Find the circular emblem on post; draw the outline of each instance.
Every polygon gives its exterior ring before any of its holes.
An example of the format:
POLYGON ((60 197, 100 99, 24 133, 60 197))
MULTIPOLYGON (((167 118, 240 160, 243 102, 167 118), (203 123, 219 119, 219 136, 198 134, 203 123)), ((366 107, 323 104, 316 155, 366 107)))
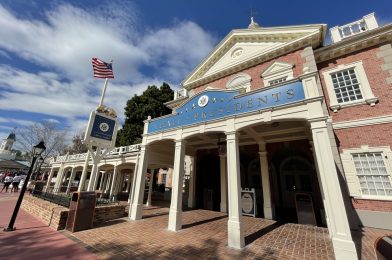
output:
POLYGON ((102 132, 107 132, 109 129, 109 125, 106 123, 104 122, 100 124, 99 127, 102 132))
POLYGON ((209 98, 207 95, 205 95, 201 96, 198 100, 198 103, 199 107, 203 107, 207 105, 208 104, 209 98))

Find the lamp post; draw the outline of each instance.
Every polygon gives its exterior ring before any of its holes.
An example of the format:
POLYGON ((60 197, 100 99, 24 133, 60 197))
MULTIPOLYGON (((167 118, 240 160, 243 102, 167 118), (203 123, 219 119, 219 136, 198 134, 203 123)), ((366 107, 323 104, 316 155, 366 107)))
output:
POLYGON ((46 148, 43 141, 40 142, 40 143, 33 147, 33 156, 29 170, 20 193, 18 200, 16 204, 11 218, 8 227, 4 228, 4 231, 13 231, 15 230, 14 225, 20 207, 27 187, 28 182, 30 178, 36 159, 44 152, 46 148))

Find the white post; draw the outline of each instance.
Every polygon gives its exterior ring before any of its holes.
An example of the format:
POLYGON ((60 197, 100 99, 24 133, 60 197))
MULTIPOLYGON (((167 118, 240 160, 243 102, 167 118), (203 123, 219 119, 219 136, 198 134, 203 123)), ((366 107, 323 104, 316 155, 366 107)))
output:
POLYGON ((182 225, 182 206, 184 170, 185 146, 185 140, 176 140, 175 146, 174 167, 173 172, 172 187, 173 185, 172 191, 171 204, 169 214, 169 218, 168 229, 172 231, 177 231, 181 229, 182 225))
MULTIPOLYGON (((102 176, 102 172, 99 170, 98 170, 96 175, 95 177, 94 184, 93 188, 94 186, 94 190, 98 190, 99 188, 98 183, 99 185, 98 181, 100 176, 101 176, 102 176)), ((101 181, 102 181, 102 177, 101 177, 101 181)))
POLYGON ((228 223, 228 246, 239 249, 245 246, 245 241, 243 231, 241 198, 240 200, 241 192, 240 165, 239 157, 238 140, 237 133, 235 131, 226 133, 227 139, 227 147, 228 189, 229 206, 228 213, 229 218, 228 223))
POLYGON ((108 78, 106 78, 104 83, 104 87, 103 88, 101 97, 100 101, 99 106, 103 105, 104 98, 108 82, 108 78))
POLYGON ((189 183, 189 188, 188 203, 188 207, 190 208, 194 208, 195 206, 195 193, 196 175, 196 156, 193 156, 191 162, 192 160, 192 169, 190 178, 189 183))
POLYGON ((78 191, 79 192, 83 190, 84 188, 87 175, 88 171, 89 162, 90 154, 90 150, 88 150, 87 153, 83 170, 79 184, 78 191))
POLYGON ((226 199, 227 193, 226 187, 227 183, 227 179, 226 174, 227 176, 226 169, 226 163, 227 165, 226 155, 220 155, 220 180, 221 194, 220 211, 223 212, 227 212, 227 197, 226 199))
POLYGON ((148 160, 148 146, 144 145, 141 146, 139 161, 139 166, 137 167, 135 188, 134 197, 132 203, 132 209, 130 209, 131 213, 129 216, 131 220, 138 220, 142 218, 143 210, 143 198, 144 194, 145 178, 145 174, 147 170, 148 160))
POLYGON ((95 185, 94 187, 96 177, 97 175, 98 167, 98 163, 93 160, 93 165, 92 170, 91 172, 89 181, 87 190, 90 191, 95 191, 95 185))
POLYGON ((101 179, 99 185, 99 190, 102 191, 104 182, 105 182, 106 174, 106 172, 102 172, 101 175, 101 179))
POLYGON ((266 144, 264 143, 259 143, 259 148, 260 166, 262 181, 263 198, 264 218, 269 219, 273 219, 274 217, 274 209, 272 208, 271 197, 270 183, 269 172, 268 160, 267 159, 266 144))
POLYGON ((54 172, 54 167, 52 167, 50 173, 48 177, 47 183, 45 187, 45 192, 47 192, 50 186, 51 182, 54 172))
POLYGON ((326 214, 328 215, 329 224, 328 228, 332 239, 333 247, 336 259, 358 259, 355 245, 352 239, 348 220, 341 190, 336 169, 327 128, 325 121, 319 121, 317 122, 311 122, 311 129, 313 138, 314 150, 316 156, 319 172, 319 181, 322 187, 325 199, 325 208, 327 208, 326 214))
POLYGON ((73 181, 76 174, 76 168, 73 168, 71 174, 67 188, 66 193, 67 194, 71 193, 70 192, 70 189, 73 181))
POLYGON ((152 170, 152 171, 149 182, 149 188, 147 201, 146 206, 148 207, 152 205, 151 203, 152 191, 153 180, 154 174, 154 170, 152 170))
POLYGON ((129 192, 131 181, 131 173, 126 174, 128 175, 127 185, 126 188, 126 192, 129 192))
POLYGON ((114 196, 114 192, 116 183, 117 176, 118 174, 118 170, 116 165, 114 168, 113 176, 112 178, 110 191, 109 198, 111 200, 113 200, 114 196))

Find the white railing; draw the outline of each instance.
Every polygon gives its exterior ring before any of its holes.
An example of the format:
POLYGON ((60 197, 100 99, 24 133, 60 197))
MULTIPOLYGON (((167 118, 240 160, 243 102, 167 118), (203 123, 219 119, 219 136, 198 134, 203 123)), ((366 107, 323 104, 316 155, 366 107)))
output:
MULTIPOLYGON (((140 151, 141 144, 137 144, 133 145, 125 146, 115 148, 107 154, 104 158, 111 157, 124 154, 138 152, 140 151)), ((82 161, 86 159, 87 153, 81 153, 83 154, 79 154, 69 155, 70 156, 63 155, 51 158, 49 163, 51 164, 57 162, 63 162, 78 161, 82 161)))
POLYGON ((378 24, 376 20, 374 12, 365 16, 361 19, 341 26, 336 26, 330 29, 331 36, 333 43, 338 42, 345 38, 370 30, 377 28, 378 28, 378 24))
POLYGON ((185 97, 189 96, 188 95, 187 90, 185 89, 181 89, 174 92, 174 100, 179 99, 185 97))

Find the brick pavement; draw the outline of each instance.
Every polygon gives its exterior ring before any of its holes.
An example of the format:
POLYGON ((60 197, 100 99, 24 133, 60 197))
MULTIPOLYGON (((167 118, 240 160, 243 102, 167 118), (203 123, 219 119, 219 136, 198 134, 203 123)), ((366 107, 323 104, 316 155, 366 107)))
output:
MULTIPOLYGON (((280 224, 274 221, 249 217, 244 217, 244 227, 247 246, 242 250, 234 250, 227 247, 227 215, 222 213, 203 210, 184 211, 183 216, 183 229, 177 232, 167 231, 168 213, 168 208, 156 207, 151 207, 144 210, 143 220, 137 221, 129 221, 125 218, 116 221, 90 230, 78 232, 71 235, 81 241, 102 259, 146 259, 153 258, 176 259, 316 259, 334 259, 332 244, 326 228, 315 227, 295 224, 280 224)), ((373 248, 374 240, 389 231, 366 228, 361 231, 354 232, 353 236, 356 241, 362 259, 375 259, 373 248)))
POLYGON ((6 193, 4 192, 0 194, 0 259, 14 260, 35 259, 54 259, 59 260, 63 259, 72 260, 92 260, 97 259, 97 256, 88 251, 82 246, 71 240, 62 234, 47 226, 40 220, 29 214, 21 208, 15 223, 16 230, 12 232, 3 232, 3 228, 8 225, 11 216, 19 193, 6 193))

